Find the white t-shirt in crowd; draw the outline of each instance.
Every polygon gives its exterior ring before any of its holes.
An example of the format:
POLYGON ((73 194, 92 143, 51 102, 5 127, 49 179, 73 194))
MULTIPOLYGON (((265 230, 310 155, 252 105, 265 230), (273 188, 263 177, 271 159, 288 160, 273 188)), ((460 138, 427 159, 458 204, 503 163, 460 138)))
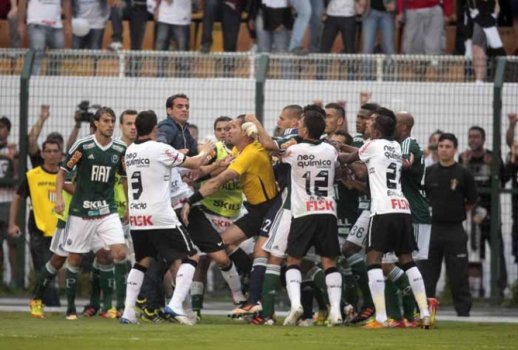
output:
POLYGON ((337 152, 335 148, 327 143, 323 142, 316 144, 303 142, 289 147, 286 152, 288 157, 283 158, 283 161, 291 165, 291 209, 293 217, 296 218, 308 215, 321 214, 331 214, 336 216, 336 206, 333 187, 335 175, 335 170, 337 166, 337 152))
POLYGON ((90 29, 104 29, 110 14, 110 10, 107 2, 104 2, 104 6, 101 4, 102 0, 74 0, 76 6, 75 11, 75 17, 80 18, 86 19, 90 25, 90 29))
POLYGON ((27 10, 27 24, 37 24, 51 27, 56 28, 63 28, 61 17, 62 9, 61 0, 29 0, 27 10))
POLYGON ((331 0, 328 5, 325 13, 329 16, 338 17, 351 17, 356 15, 355 0, 331 0))
POLYGON ((158 17, 157 21, 163 23, 175 25, 190 25, 191 21, 192 11, 192 0, 173 0, 170 4, 165 0, 161 0, 158 11, 158 17))
POLYGON ((128 183, 129 219, 131 230, 173 228, 178 227, 180 223, 171 204, 171 168, 181 165, 185 161, 185 156, 167 144, 150 140, 143 142, 135 142, 128 147, 125 157, 128 183))
POLYGON ((410 206, 402 191, 401 183, 402 161, 402 155, 401 148, 398 142, 384 139, 368 140, 359 150, 359 158, 366 164, 368 171, 371 199, 371 216, 376 215, 392 213, 410 213, 410 206))

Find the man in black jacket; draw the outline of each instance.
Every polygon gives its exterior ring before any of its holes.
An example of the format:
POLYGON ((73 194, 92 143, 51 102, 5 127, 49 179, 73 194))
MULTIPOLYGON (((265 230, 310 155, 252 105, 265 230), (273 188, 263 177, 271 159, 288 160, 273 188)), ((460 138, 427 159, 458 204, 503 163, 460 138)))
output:
POLYGON ((472 300, 468 278, 467 236, 462 224, 466 217, 466 212, 472 209, 477 200, 476 184, 472 174, 464 167, 455 161, 458 143, 457 139, 454 134, 445 133, 440 136, 438 147, 439 162, 426 169, 425 182, 425 188, 432 210, 432 225, 429 256, 428 260, 421 261, 420 266, 426 288, 427 297, 435 297, 436 287, 440 275, 443 256, 446 263, 446 269, 452 291, 454 306, 459 316, 469 316, 472 300))

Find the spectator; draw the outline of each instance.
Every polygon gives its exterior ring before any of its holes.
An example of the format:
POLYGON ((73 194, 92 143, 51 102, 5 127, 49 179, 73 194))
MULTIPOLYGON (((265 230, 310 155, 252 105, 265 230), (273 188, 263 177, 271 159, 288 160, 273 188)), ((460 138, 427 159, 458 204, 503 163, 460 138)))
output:
POLYGON ((343 52, 347 54, 351 54, 356 52, 355 44, 356 40, 356 19, 355 0, 331 0, 328 5, 326 11, 326 18, 324 24, 324 28, 322 36, 321 51, 323 53, 327 53, 331 52, 332 46, 339 32, 341 35, 343 46, 343 52))
POLYGON ((438 159, 438 154, 437 150, 439 137, 444 133, 440 130, 438 129, 432 133, 429 138, 427 149, 425 151, 425 158, 424 160, 425 164, 425 168, 437 163, 438 159))
POLYGON ((112 27, 112 41, 109 46, 110 49, 115 51, 123 49, 123 26, 122 21, 126 15, 129 20, 130 44, 131 50, 141 50, 146 30, 148 19, 150 15, 148 11, 148 4, 153 8, 155 1, 153 0, 131 0, 114 0, 110 12, 110 16, 112 27))
POLYGON ((167 118, 158 124, 159 131, 158 136, 158 141, 166 143, 170 145, 182 153, 189 156, 193 156, 197 154, 197 142, 192 136, 189 130, 189 125, 188 121, 189 117, 189 98, 183 94, 177 94, 170 97, 166 101, 166 106, 167 118))
POLYGON ((309 26, 310 41, 309 48, 309 52, 314 53, 320 52, 322 34, 324 25, 323 23, 323 19, 325 8, 324 0, 310 0, 311 4, 311 14, 309 26))
POLYGON ((384 53, 391 55, 395 53, 394 41, 395 35, 395 28, 394 15, 396 8, 396 0, 358 0, 357 5, 357 10, 359 14, 363 14, 362 23, 362 49, 364 54, 374 54, 378 32, 381 34, 381 46, 384 53))
MULTIPOLYGON (((62 144, 54 140, 46 140, 42 146, 42 156, 44 160, 43 164, 27 172, 22 179, 10 208, 9 228, 8 232, 10 236, 14 238, 21 234, 20 229, 17 224, 17 220, 19 209, 23 200, 30 196, 31 206, 28 222, 28 230, 30 237, 30 247, 31 255, 35 271, 40 271, 51 256, 50 245, 53 236, 57 226, 57 217, 54 211, 54 207, 56 188, 56 178, 62 157, 62 144)), ((47 289, 43 300, 46 306, 60 306, 59 297, 56 289, 53 283, 50 283, 47 289)))
POLYGON ((515 50, 513 54, 513 55, 517 56, 518 54, 518 2, 514 0, 509 0, 510 8, 511 6, 512 24, 513 29, 515 44, 515 50))
MULTIPOLYGON (((518 121, 518 113, 511 113, 508 115, 509 119, 509 126, 506 132, 506 142, 512 151, 507 166, 508 173, 511 177, 512 181, 512 187, 514 190, 518 190, 518 133, 517 129, 518 121)), ((515 258, 515 263, 518 263, 518 194, 512 194, 512 221, 513 219, 512 228, 512 253, 515 258)))
POLYGON ((439 137, 438 150, 439 162, 426 169, 425 182, 425 190, 432 209, 432 225, 429 254, 428 260, 421 261, 420 266, 425 284, 427 297, 436 297, 436 285, 440 275, 442 263, 444 259, 452 293, 454 306, 458 316, 469 316, 472 303, 472 298, 469 287, 468 276, 467 241, 467 236, 462 224, 466 217, 466 212, 472 209, 477 200, 476 184, 472 174, 465 168, 456 162, 454 157, 457 151, 458 143, 456 136, 446 132, 439 137))
MULTIPOLYGON (((71 34, 71 0, 60 0, 36 1, 20 0, 18 8, 18 30, 22 41, 25 36, 28 29, 29 48, 35 51, 35 59, 32 72, 37 76, 40 72, 41 61, 47 48, 54 49, 63 49, 65 46, 65 36, 69 37, 71 34), (63 14, 65 22, 62 22, 61 15, 63 14)), ((50 73, 55 73, 57 61, 54 65, 50 73)))
MULTIPOLYGON (((473 126, 469 129, 468 136, 468 140, 469 148, 459 156, 459 163, 468 168, 473 175, 478 188, 484 188, 489 190, 491 187, 491 166, 494 154, 491 151, 484 148, 486 136, 484 128, 473 126)), ((480 229, 480 238, 472 236, 471 247, 479 251, 480 259, 485 259, 485 242, 491 243, 491 238, 490 227, 491 219, 496 219, 500 223, 500 218, 491 217, 491 194, 479 194, 477 206, 482 208, 488 213, 483 220, 475 214, 479 213, 475 210, 473 214, 473 224, 478 225, 480 229), (474 240, 479 238, 479 242, 474 240)), ((503 243, 501 230, 499 230, 500 260, 500 276, 497 277, 498 281, 498 286, 502 295, 507 286, 507 275, 505 259, 503 251, 503 243)), ((499 176, 503 187, 507 181, 503 160, 499 159, 499 176)), ((480 263, 480 275, 482 275, 482 267, 480 263)))
POLYGON ((309 52, 303 47, 306 30, 310 22, 312 11, 311 6, 312 8, 311 0, 291 0, 290 3, 294 10, 296 11, 297 15, 294 22, 292 34, 289 45, 288 50, 295 54, 306 54, 309 52))
POLYGON ((223 36, 223 50, 226 52, 235 52, 237 49, 237 44, 239 32, 241 24, 241 15, 243 8, 244 1, 240 0, 204 0, 203 9, 203 26, 200 52, 204 53, 208 53, 211 51, 213 42, 213 25, 216 20, 221 20, 223 36))
POLYGON ((0 19, 4 20, 6 19, 8 23, 9 33, 9 48, 21 48, 21 42, 19 34, 17 29, 18 27, 17 23, 18 11, 18 7, 17 0, 10 0, 8 1, 4 1, 0 2, 0 19))
POLYGON ((0 117, 0 180, 4 180, 0 185, 0 271, 3 271, 3 264, 4 260, 2 247, 5 239, 7 242, 9 254, 8 261, 10 266, 11 276, 4 276, 4 281, 11 287, 15 287, 17 275, 16 272, 16 249, 19 238, 8 236, 8 227, 10 204, 14 197, 15 191, 13 185, 8 182, 17 178, 18 160, 18 153, 16 144, 8 144, 8 139, 11 128, 11 121, 5 116, 0 117))
POLYGON ((468 25, 466 32, 466 55, 473 58, 473 62, 476 82, 481 84, 485 79, 486 75, 487 57, 502 56, 506 55, 497 27, 496 18, 497 17, 496 0, 490 0, 486 1, 468 1, 466 8, 466 17, 468 25))
POLYGON ((444 46, 443 37, 444 25, 449 22, 453 12, 453 0, 397 0, 397 5, 398 13, 396 17, 397 23, 402 23, 404 18, 405 25, 403 35, 403 52, 406 54, 420 54, 437 55, 441 54, 444 46))
POLYGON ((191 12, 192 0, 164 0, 159 2, 155 11, 156 25, 156 33, 155 50, 165 51, 169 50, 171 40, 175 41, 176 50, 181 51, 188 51, 190 44, 190 34, 191 12))
MULTIPOLYGON (((38 143, 38 139, 45 122, 50 116, 50 105, 41 105, 40 110, 40 114, 38 119, 36 123, 32 126, 28 136, 28 149, 29 157, 31 161, 32 167, 36 167, 43 164, 43 158, 38 143)), ((57 141, 60 145, 60 149, 63 150, 64 145, 64 141, 63 137, 60 133, 56 132, 48 133, 47 140, 53 140, 57 141)))
POLYGON ((290 32, 293 28, 294 21, 287 0, 253 0, 250 7, 248 23, 252 28, 256 30, 258 53, 265 53, 272 52, 279 53, 286 52, 289 46, 290 32))
POLYGON ((88 23, 90 28, 87 34, 83 36, 73 35, 73 49, 81 49, 100 50, 102 47, 105 26, 110 14, 107 0, 72 0, 74 18, 78 18, 86 20, 88 23))

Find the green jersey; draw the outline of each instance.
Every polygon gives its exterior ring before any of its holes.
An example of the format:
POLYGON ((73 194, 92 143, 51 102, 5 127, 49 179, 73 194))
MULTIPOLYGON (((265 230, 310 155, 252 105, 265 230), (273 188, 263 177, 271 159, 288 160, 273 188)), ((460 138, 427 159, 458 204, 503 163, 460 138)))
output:
MULTIPOLYGON (((280 162, 274 165, 274 172, 277 184, 282 191, 285 187, 287 192, 285 200, 283 204, 283 209, 290 210, 291 208, 291 166, 286 163, 280 162)), ((295 129, 290 129, 295 133, 289 134, 282 137, 277 137, 273 138, 277 144, 279 148, 285 143, 293 139, 298 143, 302 142, 302 138, 296 133, 295 129)))
POLYGON ((338 236, 347 237, 352 227, 358 218, 359 216, 359 210, 358 191, 353 189, 349 189, 341 182, 334 183, 334 192, 337 205, 337 216, 338 236))
MULTIPOLYGON (((236 217, 240 212, 242 206, 243 198, 242 188, 240 179, 236 179, 225 184, 216 192, 214 194, 204 197, 201 203, 206 208, 217 215, 228 218, 236 217)), ((216 143, 217 160, 223 159, 232 153, 230 152, 222 142, 216 143)))
POLYGON ((91 135, 76 142, 68 152, 65 160, 62 165, 62 169, 68 172, 72 171, 74 167, 77 167, 77 172, 76 185, 70 206, 69 215, 84 217, 97 217, 117 212, 114 196, 115 178, 116 172, 125 177, 125 170, 123 166, 124 154, 127 146, 120 140, 114 140, 106 146, 101 146, 95 138, 95 135, 91 135))
POLYGON ((401 178, 402 191, 409 202, 412 216, 412 222, 420 224, 430 224, 431 222, 429 207, 429 204, 423 193, 422 186, 421 185, 425 170, 423 152, 416 140, 412 137, 408 137, 401 143, 402 155, 404 159, 410 159, 412 154, 414 159, 412 165, 409 169, 403 170, 401 178))

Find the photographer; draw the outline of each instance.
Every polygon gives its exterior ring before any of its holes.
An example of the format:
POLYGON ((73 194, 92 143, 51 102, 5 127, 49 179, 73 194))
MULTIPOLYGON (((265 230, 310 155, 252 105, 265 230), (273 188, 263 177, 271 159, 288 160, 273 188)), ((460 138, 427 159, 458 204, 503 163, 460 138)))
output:
POLYGON ((78 104, 77 109, 74 115, 75 124, 67 140, 66 146, 66 150, 70 149, 77 139, 79 135, 79 131, 81 128, 82 123, 90 123, 94 115, 96 110, 100 108, 100 105, 92 105, 91 107, 89 101, 83 100, 78 104))

